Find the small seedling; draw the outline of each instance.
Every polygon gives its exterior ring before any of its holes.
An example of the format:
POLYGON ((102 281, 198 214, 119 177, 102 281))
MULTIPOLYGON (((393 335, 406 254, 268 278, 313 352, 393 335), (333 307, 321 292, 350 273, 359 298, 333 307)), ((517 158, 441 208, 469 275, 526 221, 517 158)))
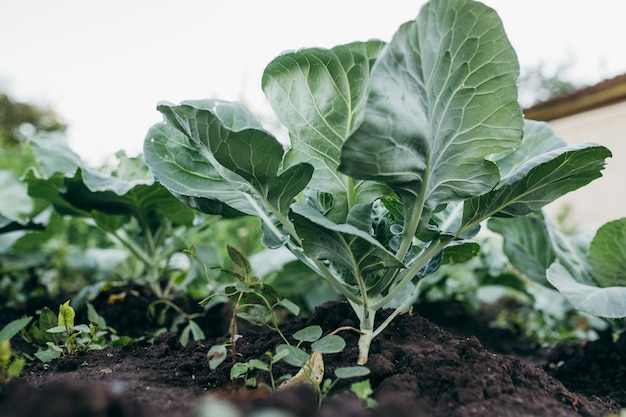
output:
POLYGON ((231 369, 230 374, 230 380, 243 379, 246 387, 264 387, 271 391, 276 389, 277 385, 290 378, 291 378, 291 375, 282 375, 280 378, 276 379, 273 374, 273 366, 287 356, 289 352, 283 351, 279 351, 275 355, 270 352, 265 353, 269 360, 267 363, 258 359, 252 359, 246 362, 236 362, 231 369), (257 383, 256 377, 249 377, 248 373, 253 370, 263 371, 268 373, 270 380, 270 385, 257 383))
POLYGON ((15 355, 11 347, 10 339, 27 326, 32 319, 32 317, 27 317, 15 320, 9 323, 0 330, 0 384, 7 383, 13 378, 18 377, 22 371, 25 364, 25 359, 22 357, 17 357, 11 358, 15 355))
MULTIPOLYGON (((227 247, 229 256, 239 271, 233 271, 224 268, 220 268, 223 272, 236 279, 235 283, 225 287, 223 291, 214 294, 202 301, 201 305, 207 305, 213 297, 225 296, 231 301, 233 308, 233 313, 231 317, 229 330, 231 355, 233 365, 237 363, 236 342, 238 338, 237 325, 237 317, 256 325, 265 326, 278 333, 283 340, 288 343, 286 338, 280 330, 278 309, 282 308, 297 316, 300 311, 299 307, 289 300, 280 297, 273 288, 252 272, 252 268, 247 258, 240 252, 232 246, 227 247)), ((220 352, 222 348, 216 347, 214 353, 220 352)), ((217 355, 213 360, 217 360, 217 355)))
POLYGON ((105 320, 95 310, 91 304, 87 304, 88 317, 90 324, 75 324, 75 311, 70 305, 69 300, 59 306, 59 312, 55 315, 50 309, 45 308, 40 311, 37 325, 31 327, 25 336, 26 340, 32 343, 39 343, 46 346, 34 354, 38 359, 45 363, 64 355, 70 355, 82 351, 102 349, 106 346, 119 346, 129 343, 133 339, 125 336, 119 337, 114 330, 108 327, 105 320))
MULTIPOLYGON (((311 387, 316 393, 320 406, 326 399, 331 391, 340 380, 356 378, 369 375, 370 371, 366 366, 356 366, 340 367, 334 370, 335 379, 324 379, 325 374, 323 354, 318 351, 314 351, 309 358, 294 377, 287 380, 278 387, 281 389, 300 384, 305 384, 311 387)), ((365 386, 356 386, 354 393, 361 399, 365 400, 370 396, 372 392, 367 393, 365 386)), ((284 348, 282 351, 287 352, 284 348)))
POLYGON ((337 353, 343 350, 346 344, 344 339, 340 336, 336 334, 340 329, 334 331, 326 336, 322 337, 323 332, 321 327, 317 325, 313 325, 302 329, 293 334, 292 337, 299 342, 295 346, 288 343, 279 345, 277 349, 289 351, 289 355, 285 357, 285 362, 291 365, 300 367, 305 365, 309 361, 310 355, 304 351, 301 347, 304 342, 311 343, 311 351, 321 353, 337 353))
POLYGON ((82 347, 86 347, 89 343, 85 344, 85 339, 78 340, 79 336, 89 335, 92 342, 96 336, 100 336, 103 334, 97 334, 97 326, 75 325, 75 310, 69 305, 70 301, 69 300, 59 306, 58 321, 56 326, 47 330, 48 333, 60 333, 65 335, 64 345, 55 347, 61 349, 61 353, 74 354, 82 347))
POLYGON ((371 387, 370 379, 365 379, 360 381, 352 383, 350 387, 350 391, 354 393, 362 402, 362 403, 369 408, 375 407, 378 403, 371 397, 374 393, 371 387))
MULTIPOLYGON (((335 370, 336 380, 324 380, 324 367, 323 354, 329 354, 341 352, 346 346, 345 340, 336 333, 346 330, 353 331, 357 329, 349 327, 341 327, 327 335, 322 337, 323 331, 319 325, 312 325, 298 331, 291 336, 298 342, 294 345, 290 344, 287 340, 276 347, 276 353, 266 352, 265 355, 270 359, 267 363, 258 359, 252 359, 246 362, 235 362, 232 367, 230 373, 231 380, 242 379, 246 387, 257 387, 264 386, 270 390, 281 389, 300 384, 309 385, 316 393, 321 405, 321 403, 339 380, 358 377, 369 374, 369 369, 363 366, 342 367, 335 370), (290 365, 301 368, 296 375, 282 375, 278 378, 274 377, 273 366, 281 360, 290 365), (251 377, 249 373, 254 370, 263 371, 269 373, 270 385, 258 383, 256 377, 251 377), (305 343, 310 343, 311 353, 307 352, 302 346, 305 343)), ((226 359, 228 344, 214 345, 208 352, 207 357, 210 367, 213 371, 226 359)))
POLYGON ((166 309, 161 311, 161 317, 156 321, 162 324, 165 322, 165 315, 167 312, 167 308, 172 308, 178 315, 171 327, 175 327, 182 322, 188 322, 180 334, 179 340, 182 346, 187 346, 188 345, 190 334, 195 341, 205 340, 205 335, 202 328, 193 320, 200 317, 204 314, 202 313, 195 313, 189 314, 184 311, 177 305, 171 301, 166 299, 158 299, 150 304, 148 308, 148 312, 150 316, 156 316, 156 306, 162 304, 166 306, 166 309))

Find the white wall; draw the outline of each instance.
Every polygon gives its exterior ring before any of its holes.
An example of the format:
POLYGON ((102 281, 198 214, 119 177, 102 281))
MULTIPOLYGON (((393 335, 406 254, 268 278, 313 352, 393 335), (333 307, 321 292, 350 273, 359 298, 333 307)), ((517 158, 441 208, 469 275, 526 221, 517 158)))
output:
POLYGON ((586 186, 564 196, 546 208, 547 213, 554 218, 565 206, 569 206, 571 210, 566 222, 567 226, 575 226, 585 230, 594 230, 606 222, 626 217, 626 101, 601 108, 551 121, 549 123, 556 133, 570 144, 589 142, 599 143, 612 151, 613 155, 608 161, 602 177, 593 181, 586 186))

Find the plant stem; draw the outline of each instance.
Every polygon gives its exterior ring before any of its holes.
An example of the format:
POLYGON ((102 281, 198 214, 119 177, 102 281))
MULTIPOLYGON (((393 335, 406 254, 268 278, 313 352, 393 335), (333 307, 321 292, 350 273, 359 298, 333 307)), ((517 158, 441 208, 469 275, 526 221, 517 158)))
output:
POLYGON ((183 316, 186 320, 190 321, 201 316, 203 314, 197 313, 188 314, 172 301, 165 299, 158 299, 151 303, 149 308, 154 308, 155 305, 160 304, 164 304, 169 307, 176 311, 180 316, 183 316))
POLYGON ((253 206, 258 216, 267 227, 281 241, 287 240, 286 246, 297 258, 314 271, 326 279, 334 289, 351 301, 359 303, 361 298, 351 292, 344 286, 342 281, 337 279, 327 267, 321 262, 306 255, 302 248, 302 242, 293 226, 283 214, 272 205, 267 200, 262 194, 258 194, 259 197, 289 233, 291 239, 285 239, 283 233, 278 229, 253 197, 246 193, 245 196, 251 206, 253 206))
MULTIPOLYGON (((374 336, 373 329, 374 331, 374 323, 377 310, 370 307, 361 306, 360 315, 358 311, 357 314, 360 320, 360 335, 357 346, 358 346, 358 355, 357 364, 364 365, 367 363, 372 340, 374 336)), ((358 307, 351 303, 356 312, 358 307)))
POLYGON ((353 178, 349 176, 347 176, 348 183, 347 186, 346 195, 347 193, 347 198, 348 210, 353 207, 356 203, 357 202, 356 191, 355 183, 353 178))
MULTIPOLYGON (((251 206, 252 205, 258 216, 266 226, 280 241, 284 241, 284 235, 274 224, 257 202, 250 194, 246 193, 245 196, 251 206)), ((258 195, 265 205, 286 229, 291 237, 296 241, 298 245, 301 245, 301 241, 293 226, 284 215, 267 200, 260 192, 258 195)))
POLYGON ((237 301, 233 307, 233 313, 231 318, 230 329, 231 354, 232 361, 233 365, 237 363, 236 356, 236 319, 243 295, 243 293, 240 293, 237 301))
POLYGON ((407 306, 413 302, 420 293, 423 281, 424 280, 420 280, 415 286, 413 290, 410 295, 406 297, 403 301, 373 332, 373 337, 377 337, 391 322, 395 317, 403 312, 407 306))
POLYGON ((400 293, 401 290, 412 280, 422 267, 424 267, 438 252, 444 249, 453 238, 445 238, 439 237, 432 241, 422 253, 418 256, 416 260, 405 269, 400 272, 397 276, 399 280, 395 286, 383 297, 377 300, 371 307, 377 309, 381 308, 400 293))
POLYGON ((402 262, 409 250, 423 213, 426 195, 425 189, 428 182, 428 170, 425 170, 424 178, 420 189, 419 194, 411 211, 411 216, 407 219, 405 219, 404 225, 403 238, 397 251, 396 255, 402 262))
MULTIPOLYGON (((148 252, 140 247, 132 240, 128 238, 124 235, 114 230, 111 234, 125 247, 145 266, 148 271, 148 278, 150 286, 153 291, 158 298, 164 298, 163 292, 158 282, 159 278, 158 259, 155 259, 154 254, 150 252, 150 248, 148 246, 148 252)), ((150 234, 150 232, 146 230, 146 234, 150 234)))

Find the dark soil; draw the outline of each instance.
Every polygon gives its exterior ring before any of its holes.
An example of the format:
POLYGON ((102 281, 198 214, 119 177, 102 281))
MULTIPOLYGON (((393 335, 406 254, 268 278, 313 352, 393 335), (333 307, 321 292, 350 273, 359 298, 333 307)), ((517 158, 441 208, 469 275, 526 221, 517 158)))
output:
MULTIPOLYGON (((318 411, 314 392, 303 386, 278 390, 272 394, 263 389, 249 390, 229 381, 230 364, 228 360, 215 371, 209 371, 206 354, 211 345, 227 340, 228 307, 213 309, 201 321, 208 340, 181 346, 175 333, 167 332, 155 338, 153 343, 137 343, 63 357, 46 366, 35 362, 16 380, 0 388, 0 416, 23 417, 134 416, 171 417, 206 416, 195 411, 206 398, 221 398, 236 406, 243 417, 263 409, 280 409, 294 417, 423 416, 435 417, 496 416, 584 416, 603 417, 626 406, 626 337, 615 342, 608 335, 583 347, 569 346, 553 351, 550 357, 536 345, 517 341, 504 331, 496 331, 466 315, 455 306, 443 308, 436 305, 419 309, 419 314, 399 316, 373 343, 368 364, 373 395, 378 404, 375 408, 366 408, 349 390, 350 381, 338 383, 318 411)), ((121 335, 128 325, 132 331, 148 332, 158 326, 144 315, 149 296, 136 289, 106 313, 107 302, 98 304, 98 310, 121 335)), ((331 303, 320 306, 309 318, 288 320, 281 329, 287 336, 308 325, 319 324, 327 333, 342 326, 356 326, 354 314, 346 303, 331 303)), ((243 325, 236 349, 243 361, 253 358, 267 359, 263 354, 282 342, 276 333, 262 328, 243 325)), ((326 376, 330 378, 337 367, 356 364, 356 333, 343 331, 348 346, 341 353, 324 356, 326 376)), ((279 362, 272 371, 275 376, 298 372, 295 368, 279 362)), ((270 383, 267 373, 258 373, 257 380, 270 383)))

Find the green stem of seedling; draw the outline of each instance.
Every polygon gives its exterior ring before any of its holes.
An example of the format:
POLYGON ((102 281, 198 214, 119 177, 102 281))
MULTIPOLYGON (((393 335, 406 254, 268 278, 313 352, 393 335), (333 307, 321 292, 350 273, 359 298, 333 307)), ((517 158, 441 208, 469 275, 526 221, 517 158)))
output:
POLYGON ((129 250, 135 257, 141 261, 148 270, 150 285, 153 291, 158 298, 164 298, 162 290, 158 282, 159 276, 158 261, 153 258, 150 253, 145 251, 132 240, 117 231, 113 231, 112 235, 117 238, 119 242, 129 250))
POLYGON ((233 365, 237 363, 236 352, 236 320, 239 309, 243 295, 242 291, 238 297, 237 301, 233 307, 233 313, 231 318, 230 327, 230 335, 231 353, 231 357, 233 365))
POLYGON ((287 344, 289 344, 289 342, 280 329, 276 318, 274 313, 275 309, 273 305, 268 301, 266 297, 261 294, 256 294, 262 300, 269 312, 270 316, 271 325, 267 324, 268 327, 274 331, 276 331, 283 341, 287 344))
POLYGON ((190 321, 203 315, 199 313, 188 314, 177 305, 171 301, 166 299, 158 299, 150 304, 149 309, 154 309, 154 305, 155 306, 159 304, 163 304, 171 308, 176 311, 179 315, 183 317, 187 320, 190 321))

